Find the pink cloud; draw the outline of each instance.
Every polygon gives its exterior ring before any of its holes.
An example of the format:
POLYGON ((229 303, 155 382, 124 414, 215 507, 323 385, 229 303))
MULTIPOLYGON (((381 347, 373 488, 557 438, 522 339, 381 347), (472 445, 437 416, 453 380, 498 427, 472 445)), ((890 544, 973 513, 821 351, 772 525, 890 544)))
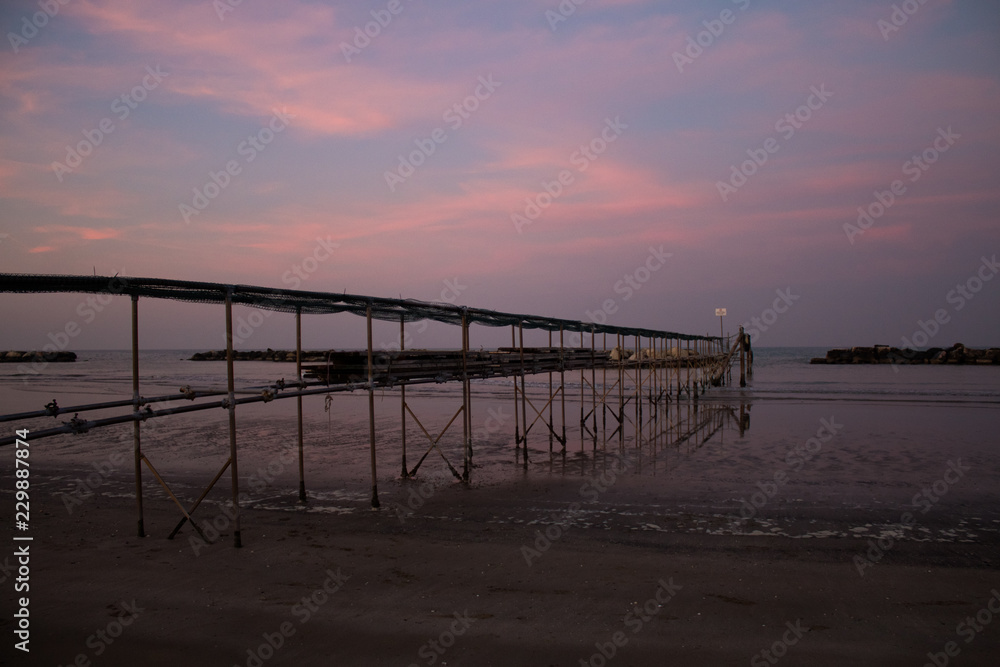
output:
POLYGON ((204 14, 193 11, 179 15, 173 6, 148 0, 139 2, 101 3, 82 2, 78 15, 95 35, 111 34, 134 44, 174 74, 165 84, 174 94, 215 103, 222 112, 251 116, 268 116, 276 109, 286 108, 296 116, 295 127, 319 133, 356 135, 390 127, 425 112, 445 91, 441 84, 394 75, 384 69, 376 69, 359 62, 346 63, 334 35, 347 35, 351 29, 337 21, 335 10, 321 5, 269 6, 263 7, 241 6, 220 24, 207 4, 204 14))
POLYGON ((84 240, 102 240, 120 238, 122 235, 122 230, 105 227, 106 228, 93 228, 59 225, 50 225, 52 226, 36 227, 35 231, 42 234, 63 236, 68 235, 75 235, 84 240))

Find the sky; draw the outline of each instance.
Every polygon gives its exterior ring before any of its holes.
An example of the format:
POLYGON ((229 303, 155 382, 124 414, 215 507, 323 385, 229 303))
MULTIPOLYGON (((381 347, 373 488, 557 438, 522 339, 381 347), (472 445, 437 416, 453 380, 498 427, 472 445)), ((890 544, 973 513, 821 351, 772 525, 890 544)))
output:
MULTIPOLYGON (((1000 346, 1000 4, 955 0, 814 3, 762 1, 526 0, 479 1, 45 0, 4 2, 0 11, 0 272, 157 277, 419 299, 578 320, 714 335, 745 325, 758 346, 948 345, 1000 346)), ((0 349, 126 348, 130 340, 127 297, 0 294, 0 349)), ((140 344, 149 348, 217 349, 225 342, 221 307, 142 300, 140 344)), ((305 318, 305 347, 338 348, 364 344, 364 320, 342 315, 305 318)), ((294 347, 294 322, 284 314, 264 317, 239 308, 245 327, 238 348, 294 347)), ((412 326, 410 346, 459 346, 455 328, 412 326)), ((509 332, 473 331, 473 346, 509 342, 509 332)), ((380 341, 399 335, 390 325, 378 326, 380 341)))

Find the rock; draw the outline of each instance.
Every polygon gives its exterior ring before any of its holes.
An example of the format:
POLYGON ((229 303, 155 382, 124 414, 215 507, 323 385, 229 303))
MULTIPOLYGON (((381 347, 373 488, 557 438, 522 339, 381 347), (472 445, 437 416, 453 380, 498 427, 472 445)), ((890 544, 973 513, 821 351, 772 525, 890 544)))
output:
POLYGON ((850 351, 845 349, 830 349, 826 355, 827 363, 847 363, 846 359, 849 359, 850 351))
POLYGON ((46 351, 42 352, 33 350, 28 352, 16 351, 12 351, 0 352, 0 362, 9 363, 15 363, 19 362, 28 363, 61 363, 74 362, 78 359, 76 353, 69 351, 46 351))
POLYGON ((911 364, 1000 364, 1000 348, 978 349, 968 348, 959 342, 947 349, 937 347, 924 350, 903 349, 882 345, 870 347, 835 348, 828 351, 824 359, 811 359, 810 364, 870 364, 874 363, 911 364))

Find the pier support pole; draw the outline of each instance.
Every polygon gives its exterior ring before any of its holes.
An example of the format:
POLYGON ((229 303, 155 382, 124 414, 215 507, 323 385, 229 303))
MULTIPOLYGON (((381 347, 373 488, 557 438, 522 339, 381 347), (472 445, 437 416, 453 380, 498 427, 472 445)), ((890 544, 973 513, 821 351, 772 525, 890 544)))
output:
POLYGON ((235 386, 232 314, 232 287, 226 289, 225 300, 226 324, 228 409, 229 425, 230 459, 234 528, 233 538, 235 548, 241 548, 241 534, 237 453, 235 386))
POLYGON ((691 396, 691 342, 689 338, 686 342, 686 346, 687 354, 685 355, 686 377, 686 382, 685 386, 689 399, 691 396))
MULTIPOLYGON (((401 456, 401 477, 405 479, 409 476, 408 473, 406 459, 406 383, 405 380, 401 382, 401 447, 402 451, 401 456)), ((400 321, 400 351, 401 355, 405 348, 405 318, 401 314, 400 321)))
POLYGON ((745 336, 743 327, 740 325, 739 334, 740 358, 740 387, 745 389, 746 385, 745 356, 745 336))
MULTIPOLYGON (((518 399, 518 381, 517 374, 514 374, 514 404, 515 412, 514 416, 515 428, 515 464, 520 451, 520 425, 518 399)), ((511 326, 511 350, 517 348, 515 328, 513 324, 511 326)), ((523 358, 522 360, 522 371, 523 369, 523 358)))
POLYGON ((560 325, 560 334, 559 338, 560 344, 560 390, 561 410, 562 432, 562 451, 565 452, 567 441, 566 429, 565 380, 565 360, 564 337, 564 330, 562 325, 560 325))
POLYGON ((604 360, 602 364, 602 388, 601 392, 602 414, 602 434, 601 439, 602 445, 602 449, 606 449, 607 436, 606 432, 607 422, 606 416, 607 412, 607 364, 609 357, 609 353, 607 349, 607 332, 602 332, 602 352, 604 360))
POLYGON ((618 349, 620 353, 618 360, 618 447, 619 451, 625 447, 625 343, 625 339, 618 333, 618 349))
POLYGON ((522 426, 523 448, 523 466, 526 471, 528 465, 527 437, 528 427, 526 420, 526 393, 524 355, 523 328, 523 322, 519 322, 518 328, 521 374, 521 410, 522 426))
POLYGON ((674 359, 675 363, 674 368, 676 372, 676 396, 679 405, 681 398, 681 365, 680 367, 681 359, 681 351, 680 338, 673 339, 677 342, 674 348, 677 354, 674 359))
MULTIPOLYGON (((585 406, 585 386, 586 382, 585 375, 585 368, 580 368, 580 419, 581 453, 583 453, 585 446, 586 427, 585 406)), ((579 333, 580 335, 580 347, 581 351, 585 349, 585 331, 581 328, 579 333)))
MULTIPOLYGON (((591 418, 590 423, 593 424, 594 447, 594 451, 597 452, 597 370, 596 366, 597 352, 597 343, 593 325, 590 328, 590 410, 591 418)), ((583 339, 583 333, 581 330, 579 338, 583 339)))
POLYGON ((641 448, 642 442, 642 420, 643 416, 642 411, 642 358, 641 337, 636 334, 635 341, 635 412, 636 416, 635 431, 636 446, 641 448))
MULTIPOLYGON (((297 398, 297 419, 298 435, 297 439, 298 449, 299 485, 299 501, 305 503, 307 499, 304 482, 303 419, 303 398, 300 394, 297 398)), ((302 380, 302 343, 301 320, 301 307, 296 307, 296 367, 297 383, 301 389, 302 380)))
MULTIPOLYGON (((549 448, 550 458, 553 452, 554 436, 554 422, 553 418, 554 408, 553 402, 554 396, 553 372, 551 370, 548 372, 549 394, 548 408, 549 414, 548 422, 549 430, 549 448)), ((550 352, 553 346, 553 341, 552 330, 548 330, 548 347, 550 352)))
MULTIPOLYGON (((137 537, 145 537, 144 526, 141 463, 142 456, 141 449, 141 431, 140 420, 136 419, 133 423, 134 469, 137 511, 137 537)), ((140 410, 138 351, 138 296, 133 294, 131 298, 132 304, 131 318, 132 332, 132 370, 133 392, 133 404, 134 412, 138 414, 140 410)))
POLYGON ((464 460, 463 475, 463 481, 468 483, 470 479, 471 459, 471 406, 470 383, 468 372, 469 333, 467 311, 463 307, 462 314, 462 374, 463 396, 463 456, 464 460))
POLYGON ((377 489, 375 418, 374 411, 374 377, 373 354, 372 313, 372 307, 370 301, 366 309, 367 329, 367 353, 368 387, 369 424, 370 442, 370 453, 372 496, 371 502, 372 508, 380 508, 377 489))

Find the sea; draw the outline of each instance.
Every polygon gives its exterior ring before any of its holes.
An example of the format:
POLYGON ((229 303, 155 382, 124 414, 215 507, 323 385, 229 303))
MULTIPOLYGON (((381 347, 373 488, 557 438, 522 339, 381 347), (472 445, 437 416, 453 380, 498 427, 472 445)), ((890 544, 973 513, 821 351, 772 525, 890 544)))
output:
MULTIPOLYGON (((527 377, 525 400, 517 402, 511 377, 472 381, 469 418, 472 459, 464 458, 461 384, 447 383, 408 387, 404 407, 398 387, 375 391, 375 483, 381 510, 404 521, 470 521, 723 534, 779 535, 799 538, 864 537, 949 542, 1000 540, 1000 367, 988 365, 816 365, 809 359, 825 356, 826 348, 756 348, 752 377, 740 388, 736 366, 729 384, 708 389, 696 400, 672 391, 655 401, 646 393, 637 401, 629 379, 619 400, 616 374, 568 372, 561 392, 558 374, 527 377), (919 519, 908 526, 899 519, 908 512, 919 519), (528 425, 526 448, 518 439, 528 425)), ((246 507, 255 511, 348 513, 371 512, 373 479, 367 391, 361 390, 304 397, 302 459, 308 502, 300 503, 296 400, 240 405, 236 411, 239 482, 246 507)), ((133 426, 129 423, 32 440, 33 484, 65 499, 101 494, 128 504, 135 495, 133 426)), ((75 363, 0 364, 0 415, 42 411, 52 400, 63 408, 130 399, 133 391, 130 351, 83 351, 75 363)), ((230 458, 228 411, 215 408, 146 420, 141 427, 141 451, 178 498, 192 502, 230 458)), ((189 360, 196 350, 146 350, 139 354, 140 393, 156 410, 190 405, 180 389, 225 390, 226 363, 189 360)), ((276 382, 295 380, 294 363, 236 361, 239 396, 249 396, 276 382)), ((18 430, 39 431, 70 421, 70 414, 24 417, 2 422, 7 436, 18 430)), ((205 501, 209 514, 221 511, 230 497, 228 473, 205 501)), ((169 504, 165 488, 144 471, 143 494, 169 504)), ((130 406, 82 412, 89 419, 130 414, 130 406)))

